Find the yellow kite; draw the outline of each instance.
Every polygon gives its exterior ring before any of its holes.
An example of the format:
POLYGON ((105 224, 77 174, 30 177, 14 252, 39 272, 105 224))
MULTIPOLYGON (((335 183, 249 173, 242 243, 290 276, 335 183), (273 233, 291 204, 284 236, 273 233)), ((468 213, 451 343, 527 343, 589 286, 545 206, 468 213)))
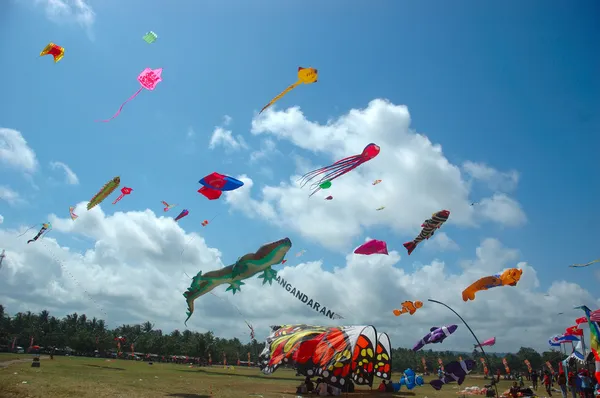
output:
POLYGON ((64 48, 51 42, 44 48, 40 54, 40 56, 51 55, 53 56, 54 60, 55 63, 59 61, 63 58, 65 52, 64 48))
POLYGON ((317 82, 318 78, 318 70, 314 68, 310 67, 308 68, 298 67, 298 81, 291 85, 287 88, 281 93, 274 98, 266 105, 262 108, 259 114, 272 105, 290 91, 301 84, 311 84, 317 82))

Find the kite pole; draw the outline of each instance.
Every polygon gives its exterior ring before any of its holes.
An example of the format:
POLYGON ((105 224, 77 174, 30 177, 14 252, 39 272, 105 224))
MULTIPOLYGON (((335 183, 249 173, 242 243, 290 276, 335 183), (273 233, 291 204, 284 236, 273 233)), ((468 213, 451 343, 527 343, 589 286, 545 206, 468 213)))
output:
MULTIPOLYGON (((436 300, 430 299, 427 300, 444 306, 454 313, 464 324, 470 332, 474 338, 482 352, 484 356, 487 363, 491 365, 491 363, 484 350, 483 347, 475 334, 464 319, 453 309, 451 307, 444 303, 436 300)), ((496 397, 500 397, 499 396, 497 385, 492 374, 492 379, 496 394, 496 397)))

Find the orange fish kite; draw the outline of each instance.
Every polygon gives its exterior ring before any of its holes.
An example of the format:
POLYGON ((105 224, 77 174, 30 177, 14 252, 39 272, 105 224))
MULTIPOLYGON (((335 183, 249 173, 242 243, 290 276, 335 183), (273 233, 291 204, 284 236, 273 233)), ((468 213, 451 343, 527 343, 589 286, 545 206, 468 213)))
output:
POLYGON ((51 55, 53 56, 54 60, 55 63, 59 61, 63 58, 65 50, 64 48, 51 42, 44 48, 40 54, 40 56, 51 55))
POLYGON ((412 316, 416 311, 416 310, 422 307, 423 303, 420 301, 406 301, 401 304, 402 305, 402 309, 400 310, 398 309, 394 309, 393 312, 395 316, 400 316, 401 314, 408 313, 412 316))

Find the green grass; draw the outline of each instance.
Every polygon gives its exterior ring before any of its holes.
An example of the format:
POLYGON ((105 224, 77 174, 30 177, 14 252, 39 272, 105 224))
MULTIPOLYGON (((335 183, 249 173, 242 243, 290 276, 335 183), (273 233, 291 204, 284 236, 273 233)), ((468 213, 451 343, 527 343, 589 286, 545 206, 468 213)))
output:
MULTIPOLYGON (((142 362, 75 357, 55 356, 54 361, 42 356, 40 368, 32 368, 30 361, 14 363, 7 367, 0 369, 0 398, 68 398, 108 398, 121 397, 126 398, 161 397, 200 398, 232 398, 249 397, 253 394, 261 395, 265 398, 296 398, 295 389, 302 379, 296 376, 293 370, 280 369, 271 376, 265 376, 256 368, 235 367, 232 371, 217 366, 197 368, 184 365, 156 363, 152 365, 142 362)), ((441 398, 460 397, 458 385, 445 386, 439 393, 427 384, 410 391, 402 389, 400 393, 386 394, 375 392, 370 392, 368 388, 361 387, 348 397, 368 396, 389 397, 441 398)), ((0 362, 17 359, 30 359, 31 355, 7 354, 0 354, 0 362)), ((466 380, 461 389, 468 386, 481 386, 487 382, 480 378, 473 377, 466 380)), ((501 393, 509 387, 509 381, 501 381, 499 389, 501 393)), ((394 381, 399 380, 400 374, 394 376, 394 381)), ((380 382, 376 378, 375 389, 380 382)))

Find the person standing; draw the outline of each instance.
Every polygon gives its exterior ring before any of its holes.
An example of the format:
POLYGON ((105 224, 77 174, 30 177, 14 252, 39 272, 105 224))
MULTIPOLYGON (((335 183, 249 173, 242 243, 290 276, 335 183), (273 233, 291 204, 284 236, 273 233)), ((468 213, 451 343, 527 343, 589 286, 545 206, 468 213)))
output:
POLYGON ((557 383, 561 391, 562 396, 563 398, 567 398, 567 379, 565 374, 564 371, 563 371, 558 374, 557 379, 557 383))
POLYGON ((533 371, 531 374, 531 380, 533 388, 533 389, 537 391, 538 387, 538 375, 537 371, 533 371))

